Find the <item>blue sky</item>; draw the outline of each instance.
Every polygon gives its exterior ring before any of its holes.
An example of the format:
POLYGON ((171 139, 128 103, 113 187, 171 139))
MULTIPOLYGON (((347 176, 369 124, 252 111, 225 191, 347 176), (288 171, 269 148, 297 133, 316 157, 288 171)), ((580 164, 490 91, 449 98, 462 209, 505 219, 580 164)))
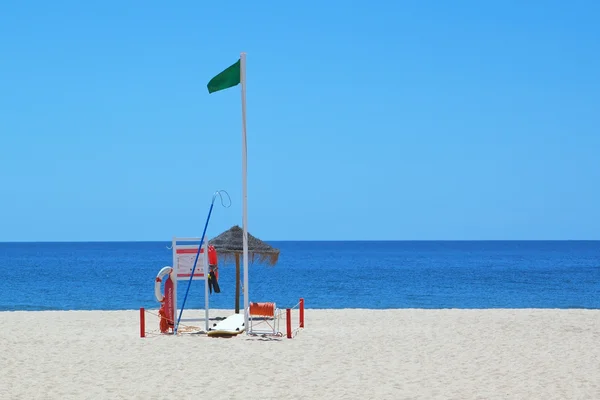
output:
POLYGON ((213 236, 241 221, 241 106, 239 86, 209 95, 205 85, 214 75, 237 60, 241 51, 247 52, 248 199, 248 231, 264 240, 600 239, 600 3, 593 1, 455 1, 352 1, 258 2, 39 1, 5 2, 0 8, 0 241, 170 240, 171 236, 201 236, 213 192, 227 189, 233 203, 229 209, 216 204, 207 235, 213 236))

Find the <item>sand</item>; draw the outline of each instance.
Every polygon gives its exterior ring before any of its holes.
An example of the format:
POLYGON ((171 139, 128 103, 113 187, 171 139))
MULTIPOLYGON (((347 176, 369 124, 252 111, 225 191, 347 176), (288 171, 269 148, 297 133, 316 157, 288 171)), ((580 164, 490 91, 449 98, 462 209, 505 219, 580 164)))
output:
MULTIPOLYGON (((158 320, 153 314, 147 314, 147 338, 139 338, 139 310, 128 311, 0 312, 0 398, 7 399, 260 399, 600 399, 600 310, 354 310, 306 310, 305 329, 298 331, 294 339, 239 336, 230 339, 210 338, 203 334, 158 335, 158 320)), ((233 312, 211 310, 211 316, 226 316, 233 312)))

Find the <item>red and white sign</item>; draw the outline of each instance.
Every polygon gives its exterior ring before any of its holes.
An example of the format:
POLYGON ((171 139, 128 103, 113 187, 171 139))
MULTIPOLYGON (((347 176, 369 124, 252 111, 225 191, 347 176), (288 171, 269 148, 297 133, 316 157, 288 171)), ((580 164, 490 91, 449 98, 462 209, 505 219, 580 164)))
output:
MULTIPOLYGON (((177 279, 189 279, 191 275, 198 251, 198 245, 183 245, 176 248, 177 274, 177 279)), ((204 279, 205 274, 204 249, 202 248, 197 261, 193 279, 204 279)))

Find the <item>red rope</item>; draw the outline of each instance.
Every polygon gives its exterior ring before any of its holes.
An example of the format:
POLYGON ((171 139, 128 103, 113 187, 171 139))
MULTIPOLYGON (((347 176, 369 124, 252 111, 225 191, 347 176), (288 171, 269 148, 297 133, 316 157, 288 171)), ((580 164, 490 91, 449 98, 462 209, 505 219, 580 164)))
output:
POLYGON ((250 305, 250 315, 255 316, 261 316, 274 317, 275 307, 275 303, 270 302, 266 303, 261 303, 252 302, 250 305))

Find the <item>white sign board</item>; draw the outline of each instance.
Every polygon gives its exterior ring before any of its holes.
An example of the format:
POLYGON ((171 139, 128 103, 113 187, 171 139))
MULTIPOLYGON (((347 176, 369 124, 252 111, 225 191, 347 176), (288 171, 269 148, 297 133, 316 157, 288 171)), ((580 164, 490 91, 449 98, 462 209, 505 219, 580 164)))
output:
MULTIPOLYGON (((198 250, 198 245, 180 245, 175 248, 177 278, 179 280, 189 280, 196 258, 198 250)), ((192 280, 205 279, 205 273, 206 269, 205 264, 205 260, 204 247, 200 252, 192 280)))

